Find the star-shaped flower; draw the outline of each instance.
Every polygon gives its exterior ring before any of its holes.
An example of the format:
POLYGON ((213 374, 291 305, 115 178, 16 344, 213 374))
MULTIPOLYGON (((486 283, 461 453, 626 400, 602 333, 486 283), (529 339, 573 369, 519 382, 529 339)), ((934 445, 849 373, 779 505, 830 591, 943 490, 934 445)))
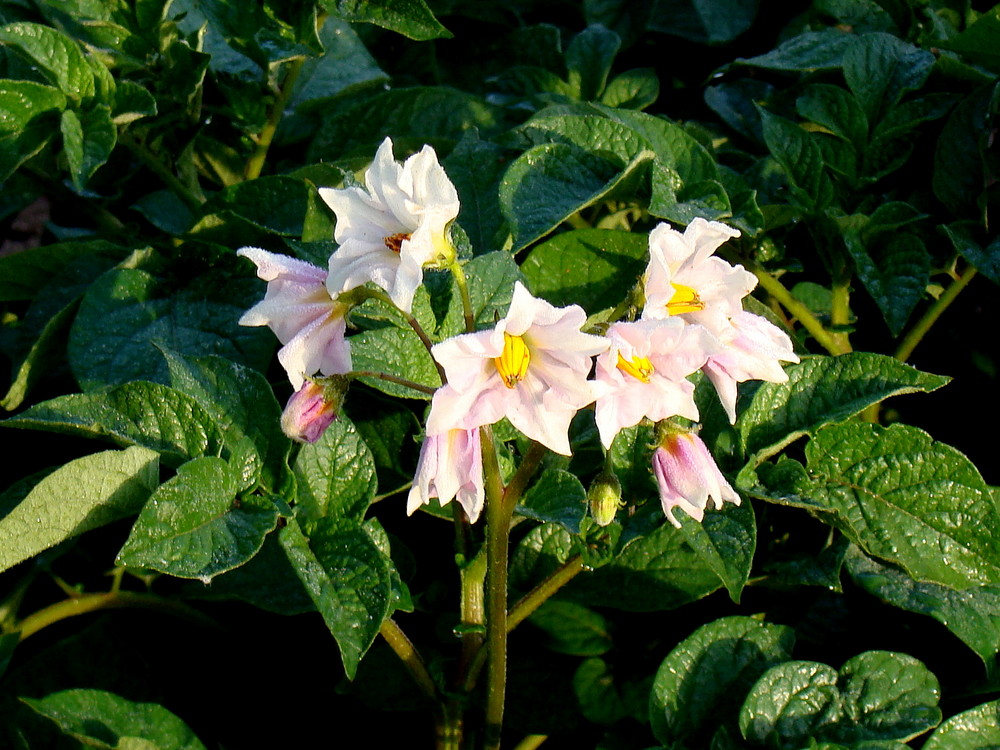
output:
POLYGON ((347 306, 331 297, 326 287, 327 274, 324 270, 303 261, 257 248, 244 247, 236 254, 251 259, 257 266, 257 275, 268 283, 264 299, 246 312, 239 321, 240 325, 253 326, 268 325, 283 345, 277 356, 296 392, 302 387, 306 377, 318 372, 327 375, 348 373, 352 368, 349 342, 345 339, 347 306))
POLYGON ((611 347, 597 357, 596 380, 603 388, 596 401, 596 421, 604 448, 609 448, 614 438, 621 429, 638 424, 644 417, 656 421, 678 416, 697 421, 699 414, 693 399, 694 387, 686 378, 702 367, 715 348, 714 340, 702 326, 689 325, 677 319, 614 323, 606 331, 611 347))
POLYGON ((401 164, 394 160, 392 141, 387 137, 377 151, 375 159, 365 173, 365 189, 355 186, 340 189, 320 188, 319 194, 337 216, 334 238, 340 245, 330 258, 327 285, 332 296, 371 281, 386 291, 394 303, 405 312, 410 312, 415 291, 422 281, 422 270, 425 266, 445 264, 455 256, 446 234, 447 227, 460 212, 457 192, 438 162, 435 151, 428 145, 401 164))
POLYGON ((433 346, 432 353, 445 370, 449 382, 435 393, 427 425, 428 434, 439 434, 454 429, 471 429, 496 422, 505 417, 525 435, 564 455, 571 455, 568 437, 569 424, 576 412, 595 399, 594 382, 587 379, 591 366, 591 357, 609 347, 607 339, 580 332, 587 315, 578 305, 558 308, 532 295, 517 281, 508 314, 491 330, 459 335, 433 346))

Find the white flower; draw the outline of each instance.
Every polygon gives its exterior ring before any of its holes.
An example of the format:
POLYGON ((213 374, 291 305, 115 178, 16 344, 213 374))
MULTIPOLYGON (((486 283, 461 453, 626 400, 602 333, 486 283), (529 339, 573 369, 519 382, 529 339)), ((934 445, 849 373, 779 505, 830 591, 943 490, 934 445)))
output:
POLYGON ((371 281, 386 291, 400 309, 410 313, 415 290, 422 283, 422 267, 444 263, 455 256, 446 234, 447 225, 455 219, 459 211, 458 194, 439 163, 433 148, 428 145, 401 164, 394 160, 391 140, 387 137, 379 148, 373 162, 365 173, 365 189, 353 186, 341 189, 321 188, 319 194, 337 216, 334 238, 340 245, 330 258, 328 285, 331 294, 335 295, 371 281))
POLYGON ((703 369, 717 391, 730 422, 734 424, 736 417, 735 409, 737 394, 737 383, 753 379, 774 382, 786 382, 789 378, 778 361, 798 362, 800 358, 793 352, 791 341, 785 333, 762 317, 748 312, 740 312, 731 318, 729 328, 722 332, 720 338, 721 347, 718 352, 710 356, 703 369))
POLYGON ((597 357, 596 380, 603 388, 596 401, 596 421, 603 445, 608 449, 619 430, 639 423, 645 417, 657 422, 677 415, 697 421, 699 414, 693 399, 694 387, 686 378, 704 365, 710 353, 715 351, 714 339, 699 325, 688 325, 677 319, 614 323, 606 332, 611 348, 597 357))
POLYGON ((347 306, 331 298, 326 286, 326 271, 315 266, 288 256, 271 253, 259 248, 247 247, 239 249, 237 254, 250 259, 257 265, 257 275, 268 282, 265 298, 245 313, 238 323, 247 326, 268 325, 283 345, 277 356, 296 392, 302 387, 306 377, 319 372, 325 375, 342 374, 352 370, 350 346, 345 338, 347 306))
POLYGON ((435 393, 427 425, 427 434, 438 434, 454 429, 471 429, 496 422, 505 417, 525 435, 564 455, 569 455, 568 426, 576 412, 595 399, 594 382, 587 380, 591 367, 591 357, 607 348, 607 339, 580 332, 587 314, 577 305, 557 309, 544 300, 535 298, 517 281, 508 314, 492 330, 460 335, 435 345, 431 352, 445 370, 449 382, 435 393))
POLYGON ((469 430, 455 429, 436 435, 427 435, 421 448, 415 478, 407 499, 407 513, 411 514, 422 505, 427 505, 431 497, 438 497, 442 506, 448 504, 453 498, 459 501, 471 523, 477 520, 483 507, 485 497, 481 446, 478 428, 469 430))
POLYGON ((695 218, 682 234, 663 222, 654 228, 649 237, 650 260, 645 275, 645 291, 646 301, 642 315, 644 319, 661 319, 678 314, 688 322, 701 324, 714 334, 727 327, 729 318, 742 310, 741 300, 756 286, 757 278, 739 266, 733 266, 712 254, 728 239, 739 236, 739 231, 719 222, 695 218))
POLYGON ((705 510, 711 500, 716 509, 721 509, 724 502, 741 503, 740 497, 722 475, 703 441, 694 433, 676 433, 666 437, 653 454, 653 471, 658 485, 663 511, 673 525, 680 529, 681 523, 673 516, 673 508, 679 507, 699 522, 703 520, 705 510))

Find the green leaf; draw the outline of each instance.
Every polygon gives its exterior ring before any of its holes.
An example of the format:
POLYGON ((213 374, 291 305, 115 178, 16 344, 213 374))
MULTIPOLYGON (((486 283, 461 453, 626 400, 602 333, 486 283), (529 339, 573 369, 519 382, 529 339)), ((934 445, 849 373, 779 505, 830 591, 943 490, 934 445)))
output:
POLYGON ((865 555, 852 544, 845 559, 847 570, 856 584, 869 593, 896 607, 934 618, 943 624, 980 657, 989 673, 995 670, 995 656, 1000 650, 1000 586, 992 585, 973 587, 960 591, 938 584, 917 581, 898 569, 881 564, 865 555))
POLYGON ((566 49, 565 60, 568 73, 568 81, 573 90, 584 100, 593 100, 598 98, 604 90, 613 61, 621 46, 621 40, 617 34, 600 25, 591 25, 575 36, 566 49))
POLYGON ((59 345, 63 336, 69 328, 78 307, 78 300, 74 300, 52 316, 32 345, 30 350, 17 368, 9 389, 0 404, 6 410, 11 411, 19 407, 37 378, 56 363, 61 352, 59 345))
POLYGON ((338 644, 348 679, 353 679, 360 661, 378 633, 384 619, 389 613, 391 583, 388 563, 374 541, 356 520, 324 518, 308 529, 308 537, 294 518, 280 532, 279 540, 296 572, 338 644))
POLYGON ((573 676, 573 688, 582 714, 587 720, 598 724, 611 725, 629 714, 629 709, 624 700, 615 681, 612 669, 605 660, 597 658, 584 659, 573 676))
POLYGON ((810 499, 836 513, 832 523, 869 554, 900 565, 915 579, 939 583, 959 589, 1000 582, 1000 514, 988 489, 975 467, 958 450, 937 442, 919 429, 898 424, 888 428, 852 423, 821 429, 806 447, 810 485, 803 489, 810 499))
POLYGON ((774 664, 788 660, 794 640, 793 631, 787 627, 765 623, 748 617, 736 616, 720 619, 703 626, 675 647, 659 666, 650 695, 650 720, 653 734, 666 745, 706 735, 719 722, 735 716, 738 707, 749 689, 765 670, 774 664))
POLYGON ((600 98, 601 104, 611 107, 636 110, 642 110, 654 103, 659 96, 660 88, 659 80, 653 69, 647 68, 628 70, 609 81, 600 98))
POLYGON ((706 513, 702 522, 695 521, 685 513, 679 513, 682 531, 688 542, 704 561, 719 577, 735 603, 739 603, 741 592, 748 579, 756 546, 756 522, 752 507, 747 501, 739 506, 727 503, 719 510, 706 513))
POLYGON ((41 480, 16 507, 0 519, 0 536, 6 540, 0 547, 0 571, 5 570, 67 539, 136 513, 158 483, 158 457, 155 452, 139 447, 131 447, 121 451, 106 451, 70 461, 41 480))
POLYGON ((138 445, 158 452, 167 465, 176 466, 188 459, 204 455, 218 455, 224 452, 224 437, 214 418, 191 397, 163 385, 139 381, 135 381, 114 388, 82 394, 69 394, 40 403, 1 423, 7 427, 41 430, 93 438, 108 438, 120 446, 138 445))
POLYGON ((225 223, 217 224, 216 215, 224 219, 231 214, 269 233, 293 237, 301 237, 308 198, 307 194, 311 189, 304 180, 280 175, 271 175, 247 181, 228 187, 210 200, 202 209, 204 217, 190 232, 208 240, 216 236, 223 242, 228 228, 225 223))
POLYGON ((562 233, 534 247, 522 262, 521 269, 527 283, 535 294, 543 297, 555 305, 581 304, 591 313, 617 305, 629 291, 623 287, 623 280, 636 279, 642 274, 647 260, 648 237, 637 233, 598 229, 581 229, 562 233))
POLYGON ((923 746, 923 750, 993 750, 1000 745, 1000 700, 982 704, 952 717, 939 726, 923 746))
POLYGON ((273 348, 273 339, 268 332, 242 327, 237 324, 251 297, 246 286, 233 281, 231 277, 218 271, 207 272, 180 288, 167 284, 146 271, 129 268, 111 270, 92 284, 84 298, 72 329, 68 349, 71 368, 84 390, 135 380, 168 381, 167 365, 154 344, 160 344, 181 354, 192 356, 218 355, 260 370, 264 370, 273 348))
POLYGON ((322 5, 333 15, 346 21, 371 23, 419 41, 441 38, 449 38, 453 35, 439 23, 430 9, 423 0, 322 0, 322 5))
MULTIPOLYGON (((463 266, 469 289, 473 319, 477 328, 493 326, 497 318, 506 315, 511 301, 515 282, 522 279, 520 269, 510 254, 506 252, 492 252, 472 259, 463 266)), ((448 308, 438 331, 440 337, 444 338, 466 332, 463 305, 457 284, 452 282, 448 308)))
POLYGON ((549 468, 544 471, 536 483, 532 485, 522 498, 515 511, 521 515, 540 521, 558 523, 572 533, 576 534, 580 533, 580 522, 586 514, 587 504, 586 490, 574 474, 560 469, 549 468))
POLYGON ((995 6, 990 10, 980 14, 977 20, 956 36, 936 41, 937 45, 942 48, 958 52, 971 61, 984 65, 994 72, 1000 72, 1000 55, 996 43, 997 35, 1000 31, 1000 7, 995 6))
POLYGON ((604 654, 612 648, 612 641, 607 620, 601 615, 582 605, 560 600, 549 600, 533 613, 528 621, 545 632, 547 637, 545 641, 546 647, 558 653, 584 657, 604 654))
POLYGON ((949 225, 943 225, 942 228, 958 252, 981 273, 996 284, 1000 284, 1000 237, 993 239, 987 246, 983 247, 975 240, 973 232, 976 227, 964 222, 955 222, 949 225))
POLYGON ((156 101, 150 93, 139 84, 128 80, 117 80, 113 107, 111 114, 115 125, 125 125, 139 119, 157 114, 156 101))
POLYGON ((48 81, 66 95, 77 102, 95 95, 94 74, 77 42, 56 29, 36 23, 19 22, 0 27, 0 43, 11 46, 28 59, 31 65, 35 66, 48 81))
POLYGON ((111 118, 110 108, 100 104, 79 116, 72 110, 63 111, 61 124, 64 150, 67 160, 73 185, 78 193, 82 193, 94 171, 107 161, 117 141, 117 129, 111 118))
POLYGON ((853 747, 859 742, 890 740, 908 741, 940 723, 942 714, 938 706, 940 691, 937 679, 922 663, 908 655, 883 651, 869 651, 850 659, 838 673, 826 665, 814 662, 792 661, 774 666, 762 675, 748 695, 740 714, 740 727, 745 738, 756 744, 766 744, 789 750, 802 747, 810 739, 829 740, 853 747))
POLYGON ((6 180, 25 162, 44 148, 54 134, 56 122, 60 119, 57 112, 65 109, 67 102, 65 95, 58 89, 35 82, 0 80, 0 180, 6 180))
POLYGON ((182 465, 175 476, 156 489, 143 509, 116 561, 122 566, 155 570, 182 578, 195 578, 207 584, 215 576, 238 567, 254 556, 261 547, 265 537, 277 524, 278 512, 273 503, 258 496, 237 497, 243 481, 240 473, 221 458, 208 456, 194 459, 182 465))
POLYGON ((550 143, 529 149, 512 163, 505 174, 500 189, 501 208, 511 227, 515 251, 523 248, 550 232, 576 212, 607 198, 638 174, 655 157, 651 151, 642 151, 624 167, 570 144, 550 143))
POLYGON ((855 35, 840 30, 828 29, 823 31, 802 33, 789 39, 767 53, 751 58, 739 58, 734 64, 773 70, 796 72, 809 72, 839 68, 847 49, 854 43, 855 35))
POLYGON ((835 357, 807 357, 800 363, 786 368, 788 383, 764 383, 756 390, 738 418, 737 425, 744 451, 758 462, 771 455, 801 436, 811 434, 823 425, 844 420, 871 405, 894 395, 917 392, 930 392, 946 384, 949 378, 921 372, 890 357, 871 353, 857 352, 835 357))
POLYGON ((298 484, 298 502, 303 511, 312 519, 323 517, 350 518, 361 521, 375 494, 377 486, 374 463, 371 453, 349 419, 341 415, 316 443, 304 445, 296 458, 294 469, 298 484))
POLYGON ((334 17, 326 20, 319 32, 324 51, 323 56, 304 59, 289 102, 298 112, 316 105, 316 100, 325 100, 353 87, 388 80, 387 74, 382 70, 349 24, 334 17))
POLYGON ((985 186, 987 158, 988 136, 991 127, 993 102, 1000 88, 1000 84, 993 82, 974 91, 958 104, 946 121, 937 143, 934 158, 933 189, 936 196, 958 217, 979 218, 983 209, 977 204, 985 186))
POLYGON ((654 0, 647 29, 676 36, 698 43, 715 45, 730 42, 749 29, 757 13, 759 0, 686 0, 679 2, 668 0, 654 0))
MULTIPOLYGON (((430 354, 414 331, 395 328, 382 328, 363 332, 350 338, 353 367, 356 372, 378 372, 397 376, 430 388, 436 388, 442 383, 430 354)), ((392 396, 417 399, 430 399, 430 395, 403 385, 374 377, 361 377, 361 381, 368 385, 392 396)))
POLYGON ((64 733, 79 740, 86 746, 124 750, 206 750, 204 746, 181 719, 158 704, 132 702, 108 692, 88 689, 73 689, 51 694, 41 699, 20 698, 33 710, 55 722, 64 733))
POLYGON ((504 244, 504 222, 498 197, 498 187, 509 158, 504 150, 490 142, 479 140, 477 132, 471 131, 465 134, 443 163, 446 173, 455 186, 460 198, 461 208, 457 221, 467 233, 477 255, 501 249, 504 244))
POLYGON ((785 171, 793 195, 802 206, 813 211, 819 211, 833 199, 833 188, 823 168, 824 161, 821 149, 810 133, 788 120, 773 114, 762 108, 758 108, 762 122, 763 136, 769 150, 785 171))
POLYGON ((866 145, 868 132, 868 120, 856 97, 842 87, 826 84, 814 84, 807 87, 804 93, 796 101, 796 110, 803 117, 826 128, 839 137, 860 149, 866 145))
POLYGON ((878 122, 906 93, 922 86, 935 62, 935 56, 930 52, 916 47, 886 33, 872 33, 856 36, 853 43, 845 50, 843 61, 843 71, 846 82, 861 104, 870 123, 878 122))
POLYGON ((229 453, 228 462, 241 472, 244 487, 250 486, 263 471, 266 486, 276 487, 285 465, 290 443, 280 429, 281 409, 268 382, 260 373, 226 359, 215 357, 198 358, 186 357, 162 348, 168 365, 172 387, 196 400, 217 425, 229 453))

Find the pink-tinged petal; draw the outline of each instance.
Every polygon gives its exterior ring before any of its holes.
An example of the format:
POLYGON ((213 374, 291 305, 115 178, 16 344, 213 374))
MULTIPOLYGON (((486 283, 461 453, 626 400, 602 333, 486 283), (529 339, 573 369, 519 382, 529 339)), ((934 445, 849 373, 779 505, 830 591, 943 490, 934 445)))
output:
POLYGON ((707 448, 698 436, 692 433, 677 433, 667 437, 653 455, 653 469, 660 495, 663 511, 673 525, 680 529, 680 522, 673 516, 673 509, 679 507, 699 522, 703 520, 705 509, 711 502, 717 510, 722 508, 725 501, 740 505, 741 498, 723 477, 707 448))
POLYGON ((437 497, 442 506, 457 498, 472 523, 478 519, 484 504, 485 496, 482 465, 482 455, 478 429, 469 430, 455 429, 438 435, 428 435, 422 445, 415 477, 407 502, 407 513, 411 514, 422 505, 427 505, 432 497, 437 497))
POLYGON ((324 387, 312 381, 306 381, 290 398, 281 416, 281 428, 286 436, 298 442, 315 443, 338 416, 338 411, 342 403, 342 398, 328 398, 324 387))
POLYGON ((723 244, 730 239, 739 237, 741 233, 736 229, 718 221, 708 221, 701 217, 696 217, 686 228, 684 234, 685 243, 694 249, 691 259, 691 264, 699 264, 713 254, 723 244))
POLYGON ((737 392, 737 383, 749 380, 764 380, 770 382, 785 382, 788 378, 779 362, 798 362, 799 358, 793 351, 791 340, 783 331, 762 317, 742 311, 731 319, 729 328, 720 336, 720 350, 709 358, 704 369, 717 391, 731 423, 736 421, 735 407, 737 392))
POLYGON ((345 338, 347 308, 330 296, 326 286, 326 275, 323 270, 298 260, 254 248, 243 248, 237 253, 256 262, 260 276, 269 280, 265 298, 241 317, 240 324, 250 326, 268 325, 283 345, 277 356, 295 389, 299 390, 307 377, 319 372, 325 375, 342 374, 351 370, 350 347, 345 338))

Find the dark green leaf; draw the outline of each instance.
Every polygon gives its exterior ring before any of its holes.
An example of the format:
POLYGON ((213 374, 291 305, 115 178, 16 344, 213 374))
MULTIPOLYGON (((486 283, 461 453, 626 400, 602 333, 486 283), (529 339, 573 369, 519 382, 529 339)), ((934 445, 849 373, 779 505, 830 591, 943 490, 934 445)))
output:
POLYGON ((563 470, 550 468, 545 470, 539 479, 525 494, 517 508, 517 513, 539 521, 558 523, 572 533, 580 533, 580 522, 586 514, 587 504, 587 493, 581 482, 575 475, 563 470))
POLYGON ((789 659, 794 639, 793 631, 787 627, 765 623, 752 618, 735 616, 720 619, 701 627, 677 646, 659 666, 650 696, 650 718, 652 731, 659 740, 667 745, 705 734, 712 726, 734 715, 750 687, 769 666, 789 659))
POLYGON ((636 110, 642 110, 654 103, 659 96, 660 86, 659 81, 654 71, 649 68, 641 68, 627 71, 615 77, 609 82, 600 98, 601 104, 611 107, 636 110))
POLYGON ((354 520, 325 518, 309 529, 308 538, 293 518, 281 532, 279 538, 288 558, 338 644, 347 676, 352 680, 363 655, 371 645, 389 611, 391 584, 387 561, 373 540, 360 524, 354 520))
POLYGON ((63 336, 67 332, 77 310, 78 299, 64 307, 49 320, 18 367, 7 393, 0 402, 0 406, 11 412, 20 406, 34 382, 50 367, 56 362, 61 350, 59 346, 63 336))
POLYGON ((987 143, 990 124, 991 103, 997 94, 998 85, 994 82, 978 89, 963 99, 953 111, 944 125, 937 143, 934 160, 933 188, 936 196, 958 217, 979 218, 983 209, 977 205, 984 188, 987 143))
POLYGON ((304 61, 294 87, 290 104, 297 109, 313 107, 316 100, 327 99, 353 87, 386 80, 388 76, 382 70, 349 24, 334 18, 328 18, 320 31, 320 39, 326 52, 320 57, 308 58, 304 61))
MULTIPOLYGON (((382 328, 363 332, 350 338, 354 371, 359 372, 371 372, 384 373, 409 380, 429 388, 436 388, 442 383, 430 354, 414 331, 395 328, 382 328)), ((418 399, 430 399, 430 395, 403 385, 375 377, 361 377, 361 381, 374 388, 393 396, 418 399)))
POLYGON ((32 65, 38 68, 44 77, 66 95, 78 102, 93 96, 95 92, 94 74, 77 42, 56 29, 36 23, 20 22, 0 27, 0 43, 11 46, 28 59, 32 65))
POLYGON ((423 0, 322 0, 322 5, 332 14, 346 21, 371 23, 417 40, 427 40, 444 37, 452 37, 451 33, 439 23, 423 0))
POLYGON ((993 585, 973 587, 960 591, 936 583, 918 582, 900 570, 881 564, 865 555, 852 544, 845 559, 847 569, 855 583, 874 596, 896 607, 932 617, 942 623, 980 657, 989 672, 993 672, 996 655, 1000 649, 1000 586, 993 585))
POLYGON ((923 746, 924 750, 992 750, 1000 745, 1000 701, 992 701, 951 717, 935 730, 923 746))
POLYGON ((51 139, 57 128, 60 118, 57 112, 64 109, 67 103, 65 95, 55 88, 28 81, 5 81, 0 81, 0 168, 0 180, 7 180, 19 166, 39 152, 51 139))
POLYGON ((1000 7, 995 7, 979 15, 978 19, 959 34, 951 38, 936 40, 936 44, 942 48, 958 52, 972 61, 983 65, 995 72, 1000 72, 1000 55, 996 43, 997 36, 1000 32, 1000 7))
POLYGON ((503 172, 506 168, 508 159, 504 150, 493 144, 479 139, 474 131, 466 134, 444 161, 443 166, 455 186, 460 198, 461 206, 458 221, 467 233, 477 255, 501 249, 506 238, 502 236, 504 224, 497 192, 503 172))
POLYGON ((817 32, 805 32, 791 38, 769 52, 749 59, 739 58, 735 64, 774 70, 797 72, 808 72, 831 69, 840 67, 846 50, 852 45, 856 36, 839 30, 830 29, 817 32))
POLYGON ((580 98, 587 101, 597 99, 604 90, 613 61, 621 45, 621 41, 617 34, 600 25, 591 25, 575 36, 566 49, 565 57, 569 84, 578 94, 580 98))
POLYGON ((610 650, 612 646, 608 623, 603 616, 584 606, 570 602, 558 600, 549 600, 530 616, 529 622, 546 632, 546 646, 555 652, 577 656, 598 656, 610 650))
MULTIPOLYGON (((496 318, 506 315, 512 296, 515 282, 521 279, 521 272, 511 255, 506 252, 492 252, 472 259, 463 266, 469 289, 473 318, 477 328, 494 326, 496 318)), ((457 286, 453 283, 447 311, 437 333, 443 338, 465 332, 463 305, 457 286)))
POLYGON ((0 570, 5 570, 67 539, 136 513, 157 485, 159 464, 157 453, 134 445, 121 451, 106 451, 70 461, 38 482, 22 501, 0 520, 0 534, 6 541, 0 548, 0 570))
POLYGON ((646 261, 648 241, 646 236, 636 233, 597 229, 581 229, 562 233, 534 247, 524 260, 521 269, 526 281, 534 292, 556 305, 581 304, 591 313, 619 304, 628 292, 628 280, 638 278, 643 272, 646 261))
POLYGON ((720 44, 731 41, 750 28, 758 10, 758 0, 685 0, 681 3, 667 0, 655 0, 647 28, 651 30, 681 37, 697 43, 720 44))
POLYGON ((974 226, 960 221, 941 227, 958 252, 981 273, 996 284, 1000 284, 1000 237, 994 239, 985 247, 981 246, 974 238, 974 226))
POLYGON ((681 521, 682 531, 688 542, 710 568, 716 572, 735 603, 739 603, 741 592, 748 579, 756 545, 756 522, 752 507, 748 501, 739 506, 726 503, 722 509, 706 513, 702 522, 695 521, 684 513, 677 514, 681 521))
POLYGON ((298 481, 299 503, 310 518, 331 517, 362 520, 376 490, 375 468, 371 453, 351 422, 343 415, 333 423, 316 443, 304 445, 296 459, 294 469, 298 481))
POLYGON ((132 702, 111 693, 98 690, 74 689, 51 694, 41 699, 21 699, 36 712, 56 722, 64 733, 81 741, 84 745, 102 748, 118 748, 122 750, 206 750, 204 746, 181 719, 158 704, 132 702))
POLYGON ((117 559, 118 564, 129 567, 155 570, 182 578, 196 578, 208 584, 214 576, 238 567, 254 556, 261 547, 265 537, 277 524, 278 511, 271 501, 257 496, 237 498, 242 482, 241 474, 221 458, 207 456, 193 459, 179 468, 177 474, 157 489, 144 507, 117 559))
POLYGON ((905 93, 918 89, 922 86, 935 62, 935 57, 928 51, 920 49, 886 33, 873 33, 857 36, 844 53, 843 68, 845 80, 861 104, 870 122, 877 122, 896 104, 905 93))
POLYGON ((768 148, 785 171, 794 197, 805 207, 814 211, 821 209, 831 201, 833 196, 832 186, 823 168, 823 155, 819 145, 808 132, 792 122, 760 108, 759 112, 762 120, 763 136, 768 148))
POLYGON ((866 144, 868 129, 868 121, 857 99, 848 91, 840 87, 827 84, 813 84, 806 89, 803 95, 796 100, 796 109, 801 116, 828 129, 833 133, 860 149, 866 144))
POLYGON ((746 454, 757 454, 756 462, 773 454, 802 435, 810 434, 823 425, 841 421, 871 405, 891 396, 917 392, 930 392, 946 384, 950 379, 921 372, 890 357, 864 352, 857 352, 835 357, 810 357, 785 369, 790 381, 786 383, 763 383, 744 407, 736 425, 746 454))

